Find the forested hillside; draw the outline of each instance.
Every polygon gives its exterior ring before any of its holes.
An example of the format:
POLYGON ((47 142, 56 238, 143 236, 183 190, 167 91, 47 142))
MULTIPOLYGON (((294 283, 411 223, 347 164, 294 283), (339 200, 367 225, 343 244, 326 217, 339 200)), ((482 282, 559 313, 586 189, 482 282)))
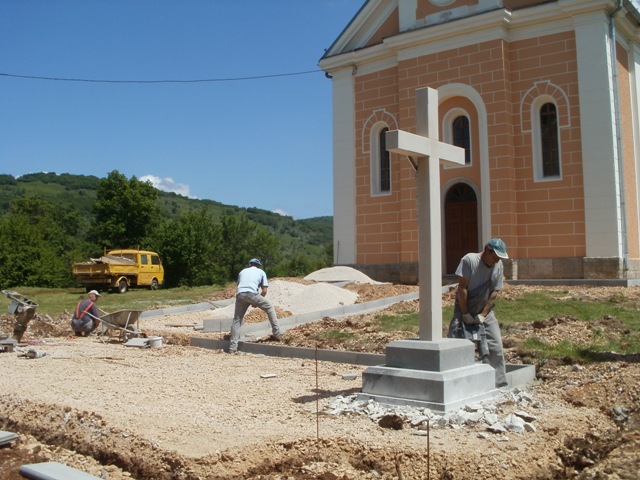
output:
POLYGON ((105 179, 91 176, 49 173, 33 173, 16 178, 0 173, 0 283, 3 288, 19 286, 38 286, 61 287, 75 284, 71 274, 71 263, 99 255, 106 248, 146 248, 158 251, 163 258, 169 286, 223 283, 233 280, 248 257, 261 256, 270 276, 299 276, 331 264, 332 254, 332 216, 300 220, 256 208, 242 208, 213 201, 192 199, 173 193, 162 192, 134 177, 128 179, 115 170, 105 179))

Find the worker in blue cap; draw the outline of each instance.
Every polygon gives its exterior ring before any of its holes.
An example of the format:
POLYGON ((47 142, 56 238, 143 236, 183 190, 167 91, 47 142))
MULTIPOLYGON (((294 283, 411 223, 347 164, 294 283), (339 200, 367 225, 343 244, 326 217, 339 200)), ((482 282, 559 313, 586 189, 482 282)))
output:
POLYGON ((469 253, 462 258, 455 273, 458 277, 458 284, 453 318, 450 323, 448 336, 452 338, 466 338, 478 343, 479 351, 482 361, 492 366, 495 370, 495 381, 496 387, 503 387, 508 385, 506 377, 502 340, 498 322, 494 314, 493 309, 498 292, 503 288, 503 268, 502 259, 509 259, 505 243, 499 238, 492 238, 486 244, 482 252, 478 253, 469 253))
POLYGON ((259 259, 253 257, 248 263, 247 267, 239 273, 236 292, 236 296, 234 316, 231 327, 230 338, 229 353, 237 353, 240 332, 244 317, 247 310, 251 306, 262 309, 267 314, 272 330, 271 338, 274 340, 280 340, 281 334, 276 312, 274 306, 266 297, 269 284, 266 273, 261 269, 262 265, 259 259))

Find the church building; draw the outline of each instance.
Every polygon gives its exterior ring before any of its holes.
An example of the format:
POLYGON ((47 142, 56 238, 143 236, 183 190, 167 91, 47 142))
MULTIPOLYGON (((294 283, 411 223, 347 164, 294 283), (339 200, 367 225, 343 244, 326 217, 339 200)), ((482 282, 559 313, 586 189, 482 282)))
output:
POLYGON ((462 255, 480 250, 492 236, 504 239, 511 259, 504 261, 506 279, 520 280, 614 280, 621 285, 640 284, 640 11, 637 3, 630 0, 367 0, 318 63, 333 85, 334 265, 349 265, 380 281, 418 283, 418 235, 416 166, 411 157, 386 151, 386 131, 400 130, 416 133, 416 90, 430 86, 438 92, 438 123, 440 140, 466 149, 464 165, 440 166, 440 190, 442 273, 453 275, 462 255))

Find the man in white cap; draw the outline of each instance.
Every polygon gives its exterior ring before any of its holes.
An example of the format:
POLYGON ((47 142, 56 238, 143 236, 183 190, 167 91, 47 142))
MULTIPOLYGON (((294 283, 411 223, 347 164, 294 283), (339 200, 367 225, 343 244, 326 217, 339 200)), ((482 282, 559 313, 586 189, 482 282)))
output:
POLYGON ((81 300, 77 305, 72 318, 71 326, 76 336, 89 336, 99 326, 99 317, 100 313, 96 303, 99 297, 101 296, 97 290, 91 290, 88 294, 88 298, 81 300))
POLYGON ((250 306, 256 307, 266 312, 272 329, 272 334, 271 338, 277 340, 281 339, 281 334, 276 312, 274 306, 266 297, 268 286, 268 280, 265 272, 260 268, 262 265, 259 259, 253 258, 248 262, 248 266, 239 273, 236 292, 236 296, 234 316, 231 327, 230 338, 229 353, 237 353, 240 331, 245 313, 250 306))
POLYGON ((462 258, 456 272, 459 279, 453 318, 450 323, 448 337, 453 338, 466 338, 480 341, 480 354, 484 363, 489 363, 495 370, 495 383, 497 388, 507 386, 502 340, 499 325, 493 311, 498 291, 503 288, 503 265, 501 259, 509 259, 505 243, 499 238, 492 238, 485 246, 483 251, 479 253, 469 253, 462 258))

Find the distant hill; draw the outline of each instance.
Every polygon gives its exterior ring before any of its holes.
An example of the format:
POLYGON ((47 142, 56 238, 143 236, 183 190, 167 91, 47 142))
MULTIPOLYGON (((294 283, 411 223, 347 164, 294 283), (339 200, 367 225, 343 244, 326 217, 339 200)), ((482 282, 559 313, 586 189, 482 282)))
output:
MULTIPOLYGON (((333 217, 327 216, 298 220, 269 211, 256 208, 245 208, 224 204, 211 200, 191 199, 181 195, 158 190, 158 205, 163 216, 168 219, 178 218, 183 212, 205 209, 215 218, 219 218, 224 214, 245 213, 250 220, 265 227, 280 238, 282 249, 292 254, 302 251, 317 252, 333 241, 333 217)), ((0 215, 6 213, 12 200, 20 197, 35 196, 45 201, 77 211, 89 226, 93 217, 92 212, 98 186, 101 179, 95 176, 48 173, 32 173, 15 178, 7 174, 0 174, 0 215)))

